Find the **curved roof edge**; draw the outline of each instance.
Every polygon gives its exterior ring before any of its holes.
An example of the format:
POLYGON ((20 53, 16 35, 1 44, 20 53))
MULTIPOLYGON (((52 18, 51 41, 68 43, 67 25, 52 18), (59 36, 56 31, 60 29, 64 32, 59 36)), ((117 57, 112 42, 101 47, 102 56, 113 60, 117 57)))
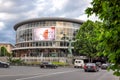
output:
POLYGON ((67 18, 53 17, 44 17, 40 18, 35 18, 22 21, 16 24, 15 23, 14 30, 17 30, 18 27, 24 24, 33 22, 44 21, 61 21, 72 22, 80 24, 82 24, 84 21, 76 19, 71 18, 67 18))

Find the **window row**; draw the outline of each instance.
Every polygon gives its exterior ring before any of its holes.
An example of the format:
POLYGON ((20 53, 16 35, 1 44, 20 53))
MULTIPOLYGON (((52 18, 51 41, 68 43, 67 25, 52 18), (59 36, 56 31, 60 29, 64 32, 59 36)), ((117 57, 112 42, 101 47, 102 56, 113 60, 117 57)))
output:
POLYGON ((39 22, 34 22, 26 24, 23 25, 18 28, 18 30, 26 29, 34 27, 43 26, 55 26, 59 25, 64 26, 69 26, 73 27, 71 26, 76 27, 80 27, 80 24, 69 22, 55 21, 43 21, 39 22))
MULTIPOLYGON (((16 36, 16 40, 17 44, 19 42, 29 41, 33 41, 37 39, 37 40, 42 41, 38 38, 40 38, 40 36, 36 37, 35 35, 39 34, 39 33, 38 34, 36 30, 36 32, 33 32, 34 29, 27 29, 23 30, 17 31, 16 36)), ((56 36, 54 37, 55 39, 53 40, 63 40, 64 38, 67 39, 73 39, 76 33, 75 32, 79 29, 69 28, 55 28, 55 33, 50 36, 56 36)), ((40 30, 38 31, 39 32, 40 32, 40 30)), ((41 37, 42 37, 42 36, 41 35, 41 37)), ((48 40, 49 40, 49 39, 48 38, 48 40)))
MULTIPOLYGON (((62 47, 67 46, 65 47, 69 46, 69 41, 62 41, 58 42, 57 40, 57 42, 53 41, 53 42, 48 41, 44 41, 42 42, 29 42, 16 44, 17 49, 18 48, 23 47, 42 47, 46 46, 51 47, 62 47)), ((73 44, 72 45, 73 47, 73 44)))

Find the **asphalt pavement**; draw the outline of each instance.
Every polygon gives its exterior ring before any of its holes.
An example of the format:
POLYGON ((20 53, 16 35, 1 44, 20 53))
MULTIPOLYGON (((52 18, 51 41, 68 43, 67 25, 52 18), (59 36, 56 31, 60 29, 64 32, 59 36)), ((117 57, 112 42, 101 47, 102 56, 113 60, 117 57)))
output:
POLYGON ((0 80, 120 80, 117 77, 112 75, 112 71, 109 72, 105 70, 101 70, 98 72, 84 72, 84 70, 83 69, 69 68, 63 67, 59 67, 56 69, 42 69, 38 67, 34 67, 22 66, 12 66, 9 68, 0 68, 0 80))

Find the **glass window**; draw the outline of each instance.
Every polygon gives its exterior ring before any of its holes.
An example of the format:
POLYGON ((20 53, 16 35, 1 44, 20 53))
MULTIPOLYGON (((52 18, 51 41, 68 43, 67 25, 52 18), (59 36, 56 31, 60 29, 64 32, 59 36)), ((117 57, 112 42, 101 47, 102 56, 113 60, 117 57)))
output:
POLYGON ((36 42, 36 46, 39 46, 39 44, 40 43, 36 42))
POLYGON ((48 42, 46 42, 46 46, 48 46, 48 42))

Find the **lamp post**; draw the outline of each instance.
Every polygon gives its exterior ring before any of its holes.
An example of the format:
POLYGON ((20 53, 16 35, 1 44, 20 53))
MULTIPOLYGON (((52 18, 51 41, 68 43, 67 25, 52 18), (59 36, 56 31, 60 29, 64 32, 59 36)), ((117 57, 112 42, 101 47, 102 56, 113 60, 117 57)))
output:
POLYGON ((66 35, 64 34, 63 33, 64 45, 65 47, 65 41, 66 37, 65 39, 66 35))
MULTIPOLYGON (((64 32, 63 36, 63 40, 64 40, 63 45, 65 48, 66 45, 65 44, 66 38, 66 34, 64 32)), ((66 50, 67 49, 64 49, 64 53, 66 54, 66 50)), ((66 56, 68 55, 66 55, 64 55, 66 56)))

